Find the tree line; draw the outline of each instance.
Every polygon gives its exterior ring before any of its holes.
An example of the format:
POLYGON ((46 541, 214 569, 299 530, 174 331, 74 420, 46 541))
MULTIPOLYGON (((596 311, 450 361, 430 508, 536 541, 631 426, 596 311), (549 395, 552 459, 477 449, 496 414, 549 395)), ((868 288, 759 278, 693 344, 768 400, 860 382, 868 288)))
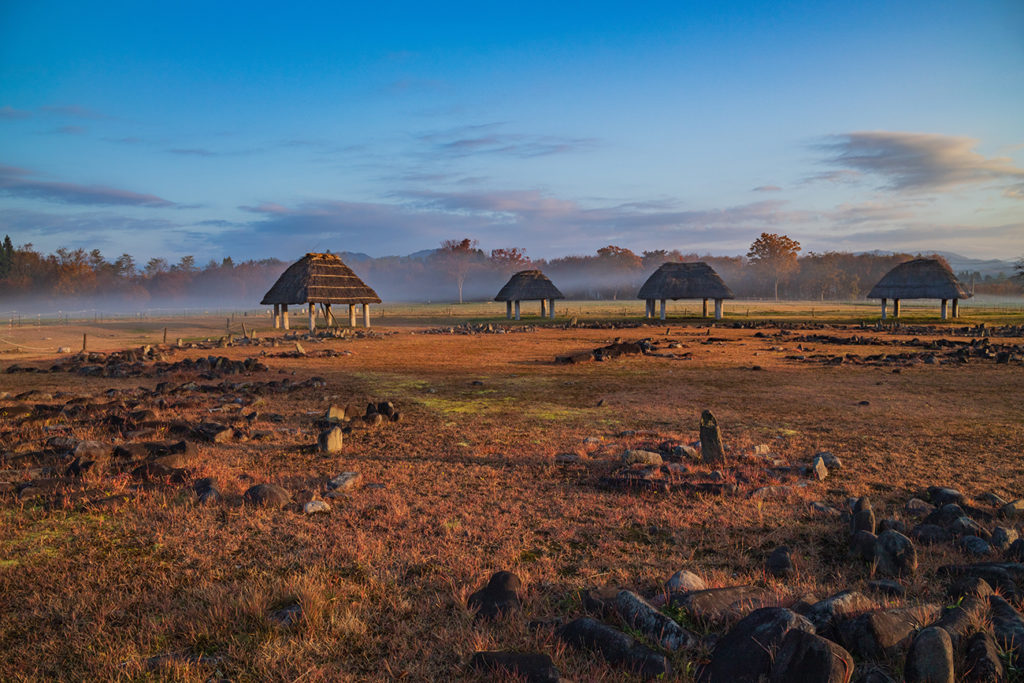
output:
MULTIPOLYGON (((542 269, 569 299, 633 299, 644 280, 661 264, 670 261, 704 261, 714 268, 738 297, 816 300, 848 300, 862 298, 887 271, 915 255, 837 252, 801 253, 801 245, 784 234, 762 233, 744 256, 711 256, 676 249, 635 252, 622 246, 608 245, 591 254, 532 260, 523 248, 509 247, 485 251, 471 238, 444 240, 438 249, 416 255, 375 258, 341 252, 340 257, 386 301, 458 301, 491 299, 513 272, 530 268, 542 269)), ((199 306, 256 304, 289 264, 276 258, 235 262, 230 257, 198 267, 193 256, 184 256, 174 263, 155 257, 140 266, 129 253, 110 260, 99 251, 61 248, 50 254, 40 253, 30 244, 15 247, 9 235, 0 244, 0 297, 5 309, 26 301, 74 302, 103 300, 110 306, 170 305, 199 306)), ((1024 292, 1024 260, 1018 263, 1016 275, 994 277, 960 272, 960 279, 977 293, 1018 294, 1024 292)))

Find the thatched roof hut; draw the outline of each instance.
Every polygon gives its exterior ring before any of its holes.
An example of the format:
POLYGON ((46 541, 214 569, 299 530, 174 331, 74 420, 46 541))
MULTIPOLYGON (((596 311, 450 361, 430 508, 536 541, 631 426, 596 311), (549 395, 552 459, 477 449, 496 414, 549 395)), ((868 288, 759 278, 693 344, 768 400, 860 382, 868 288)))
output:
POLYGON ((506 316, 511 319, 513 303, 515 308, 515 319, 520 320, 520 301, 540 300, 541 304, 541 316, 545 317, 545 301, 550 303, 550 317, 554 319, 554 300, 566 298, 541 270, 533 269, 516 272, 504 286, 495 297, 494 301, 506 301, 506 316))
POLYGON ((308 304, 310 313, 310 330, 315 328, 315 304, 321 305, 329 325, 334 319, 330 309, 332 304, 348 304, 350 325, 355 326, 355 304, 363 304, 364 325, 369 326, 369 303, 382 303, 376 292, 362 281, 338 256, 328 253, 307 253, 304 257, 289 267, 279 278, 261 300, 261 305, 274 304, 275 327, 279 327, 279 317, 283 315, 283 329, 288 329, 287 310, 288 304, 308 304))
POLYGON ((710 265, 703 262, 666 262, 651 275, 638 292, 638 298, 646 300, 647 304, 646 318, 654 316, 654 301, 661 300, 661 320, 665 319, 665 300, 698 299, 703 300, 703 314, 707 317, 707 301, 712 298, 715 302, 715 318, 722 319, 722 300, 735 298, 732 292, 710 265))
POLYGON ((959 317, 959 300, 972 296, 957 279, 948 265, 938 259, 918 258, 898 265, 886 274, 873 288, 868 294, 867 298, 882 299, 882 319, 886 318, 887 299, 894 299, 894 316, 899 318, 900 310, 899 301, 905 299, 941 299, 941 318, 947 319, 947 301, 952 299, 953 305, 952 317, 959 317))

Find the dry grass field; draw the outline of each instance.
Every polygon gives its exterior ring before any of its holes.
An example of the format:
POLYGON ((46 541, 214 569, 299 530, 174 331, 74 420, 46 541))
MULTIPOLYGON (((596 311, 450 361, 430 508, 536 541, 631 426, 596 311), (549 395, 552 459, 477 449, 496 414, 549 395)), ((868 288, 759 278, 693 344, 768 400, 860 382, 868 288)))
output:
MULTIPOLYGON (((426 334, 425 329, 453 323, 444 310, 391 309, 369 337, 300 342, 308 355, 293 358, 293 344, 166 349, 168 362, 211 356, 260 360, 268 369, 204 380, 193 370, 116 378, 68 373, 3 373, 12 364, 49 367, 56 357, 50 346, 80 347, 84 331, 91 351, 107 352, 161 341, 162 328, 193 342, 223 335, 224 317, 5 328, 0 337, 27 348, 0 357, 0 482, 0 680, 486 680, 467 665, 478 649, 549 653, 565 677, 579 681, 632 680, 632 674, 592 653, 565 646, 555 635, 556 624, 585 614, 580 592, 595 587, 626 587, 656 601, 667 578, 684 567, 698 573, 710 587, 759 584, 782 604, 851 587, 865 591, 871 567, 848 559, 846 522, 812 509, 815 500, 843 510, 851 496, 871 495, 878 517, 907 518, 902 506, 931 485, 953 486, 978 502, 989 492, 1009 501, 1024 496, 1024 364, 980 359, 965 363, 886 365, 812 362, 813 354, 921 353, 908 336, 852 327, 875 312, 804 306, 744 317, 842 323, 823 330, 736 329, 687 320, 622 329, 547 328, 504 334, 426 334), (624 450, 695 441, 704 408, 716 415, 734 464, 719 469, 736 491, 721 494, 602 487, 624 450), (70 457, 45 445, 55 435, 119 445, 135 440, 120 418, 148 409, 149 438, 165 438, 174 423, 214 421, 236 428, 233 440, 200 444, 183 471, 148 477, 111 465, 68 476, 70 457), (393 401, 402 421, 352 430, 338 455, 316 452, 317 420, 329 406, 371 402, 393 401), (475 620, 466 598, 499 569, 520 577, 522 610, 492 621, 475 620), (572 365, 555 365, 554 356, 606 345, 615 340, 653 339, 660 352, 572 365), (758 446, 796 467, 829 450, 843 461, 824 481, 778 474, 752 455, 758 446), (327 480, 344 471, 360 473, 360 483, 329 501, 329 514, 304 515, 300 504, 325 494, 327 480), (245 504, 241 494, 256 483, 280 484, 295 503, 281 508, 245 504), (764 559, 779 544, 792 547, 797 573, 784 581, 765 574, 764 559), (197 505, 192 484, 212 476, 224 501, 197 505), (298 602, 303 612, 299 623, 283 628, 268 618, 276 609, 298 602), (12 414, 14 406, 65 406, 76 399, 89 410, 12 414), (286 391, 254 391, 237 383, 287 380, 302 386, 286 391), (792 485, 786 495, 755 500, 752 489, 781 482, 792 485), (796 340, 810 334, 864 338, 841 344, 796 340), (164 382, 199 385, 160 395, 150 391, 164 382), (581 456, 575 464, 555 462, 563 452, 581 456), (875 338, 899 345, 867 346, 875 338)), ((945 599, 937 567, 968 560, 954 544, 921 547, 919 571, 907 579, 908 603, 945 599)), ((678 680, 688 680, 710 653, 701 649, 670 654, 678 680)), ((980 312, 965 322, 1024 322, 1019 315, 980 312)), ((934 325, 932 340, 943 338, 932 312, 909 310, 910 322, 934 325)), ((712 477, 710 465, 687 463, 696 479, 712 477)), ((482 306, 472 319, 496 315, 493 306, 482 306)), ((1022 344, 1021 338, 992 338, 993 343, 1022 344)), ((280 338, 261 321, 262 337, 280 338)))

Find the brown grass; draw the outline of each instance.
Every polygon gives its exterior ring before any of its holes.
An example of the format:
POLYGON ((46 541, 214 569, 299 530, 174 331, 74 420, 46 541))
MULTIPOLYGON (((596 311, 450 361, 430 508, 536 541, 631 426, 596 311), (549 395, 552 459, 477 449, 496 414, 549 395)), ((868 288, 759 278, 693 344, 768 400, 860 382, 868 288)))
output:
MULTIPOLYGON (((217 673, 235 680, 437 680, 472 677, 465 664, 477 649, 514 649, 549 652, 566 677, 576 680, 623 680, 623 671, 559 644, 548 626, 530 631, 530 619, 573 618, 582 613, 578 590, 611 584, 653 595, 673 572, 686 566, 717 586, 755 582, 787 595, 824 595, 866 581, 869 571, 846 560, 842 522, 812 515, 806 503, 822 499, 840 508, 847 496, 870 494, 882 516, 899 516, 905 500, 931 484, 953 485, 972 496, 992 491, 1010 500, 1024 494, 1020 406, 1024 377, 1018 365, 917 366, 893 375, 889 368, 800 364, 786 359, 794 344, 752 337, 754 332, 716 329, 714 335, 735 341, 704 345, 707 329, 673 325, 668 337, 682 342, 692 361, 643 356, 575 366, 552 365, 554 355, 624 340, 664 336, 665 326, 627 330, 545 330, 527 334, 456 336, 411 334, 309 345, 306 350, 347 349, 354 355, 328 359, 267 358, 271 372, 251 379, 326 377, 328 388, 265 397, 258 410, 286 415, 285 424, 259 422, 255 428, 275 430, 271 441, 202 446, 195 475, 217 477, 227 501, 211 508, 194 507, 185 485, 164 485, 134 494, 130 477, 90 476, 80 485, 97 494, 130 493, 128 502, 106 506, 0 499, 0 680, 162 679, 204 680, 217 673), (741 451, 761 442, 797 464, 821 449, 842 457, 844 470, 783 500, 605 491, 593 485, 620 450, 662 440, 642 434, 619 438, 621 430, 654 431, 662 438, 696 439, 699 414, 707 407, 717 415, 726 443, 741 451), (330 404, 392 399, 404 415, 401 423, 348 436, 343 455, 326 457, 302 449, 316 438, 310 414, 330 404), (243 507, 236 498, 254 482, 279 482, 298 496, 322 489, 325 479, 347 469, 361 472, 365 484, 320 517, 243 507), (474 622, 465 599, 500 568, 515 571, 524 583, 524 613, 491 624, 474 622), (795 549, 798 577, 784 585, 764 575, 763 559, 780 543, 795 549), (267 621, 270 610, 298 601, 306 616, 298 627, 282 631, 267 621), (168 653, 218 656, 215 664, 184 660, 147 670, 147 658, 168 653), (555 465, 555 453, 583 453, 583 465, 555 465), (604 441, 589 453, 582 440, 592 435, 604 441)), ((66 375, 0 375, 0 391, 63 390, 99 398, 108 387, 154 386, 158 379, 103 380, 66 375)), ((917 600, 942 595, 933 571, 941 564, 962 559, 953 548, 928 548, 910 590, 917 600)), ((228 419, 205 400, 160 412, 162 418, 228 419)), ((231 348, 178 354, 247 357, 253 349, 231 348)), ((101 427, 75 424, 75 436, 105 438, 101 427)), ((821 348, 829 353, 875 353, 854 346, 821 348)), ((685 672, 691 655, 675 655, 676 667, 685 672)), ((41 444, 45 437, 37 426, 24 434, 41 444)))

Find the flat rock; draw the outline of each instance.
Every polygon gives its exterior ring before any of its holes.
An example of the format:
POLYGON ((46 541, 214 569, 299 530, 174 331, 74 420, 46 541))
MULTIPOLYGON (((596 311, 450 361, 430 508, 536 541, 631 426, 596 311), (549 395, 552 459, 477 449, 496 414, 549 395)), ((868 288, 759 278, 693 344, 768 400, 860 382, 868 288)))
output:
POLYGON ((964 502, 964 497, 961 492, 955 489, 946 487, 933 486, 928 488, 927 492, 930 502, 938 507, 951 503, 960 505, 964 502))
POLYGON ((628 590, 623 590, 618 593, 615 603, 615 610, 626 625, 637 630, 653 642, 670 651, 695 648, 699 643, 699 637, 681 626, 638 595, 628 590))
POLYGON ((559 638, 570 645, 598 652, 609 663, 627 668, 646 678, 666 678, 672 675, 672 666, 667 658, 642 644, 623 632, 589 617, 582 617, 571 622, 558 631, 559 638))
POLYGON ((329 513, 331 510, 330 505, 325 501, 317 499, 308 501, 304 504, 303 509, 304 514, 309 515, 324 513, 329 513))
POLYGON ((672 594, 669 601, 672 606, 684 608, 690 616, 705 622, 718 622, 738 616, 743 616, 764 605, 772 598, 767 592, 754 586, 745 585, 692 591, 680 594, 672 594))
POLYGON ((908 514, 919 517, 924 517, 935 511, 935 506, 919 498, 912 498, 905 504, 904 509, 908 514))
POLYGON ((540 653, 528 653, 497 651, 481 651, 474 654, 470 662, 471 667, 485 673, 510 675, 530 683, 557 683, 562 680, 560 673, 549 655, 540 653))
POLYGON ((804 614, 814 626, 818 634, 835 639, 835 624, 851 615, 875 609, 877 606, 875 602, 858 591, 850 590, 845 590, 813 604, 804 614))
POLYGON ((659 466, 664 462, 660 454, 652 451, 631 449, 625 451, 622 455, 621 460, 624 465, 642 464, 645 465, 655 465, 659 466))
POLYGON ((363 476, 358 472, 342 472, 329 480, 326 484, 326 488, 331 491, 342 491, 355 488, 361 481, 363 476))

